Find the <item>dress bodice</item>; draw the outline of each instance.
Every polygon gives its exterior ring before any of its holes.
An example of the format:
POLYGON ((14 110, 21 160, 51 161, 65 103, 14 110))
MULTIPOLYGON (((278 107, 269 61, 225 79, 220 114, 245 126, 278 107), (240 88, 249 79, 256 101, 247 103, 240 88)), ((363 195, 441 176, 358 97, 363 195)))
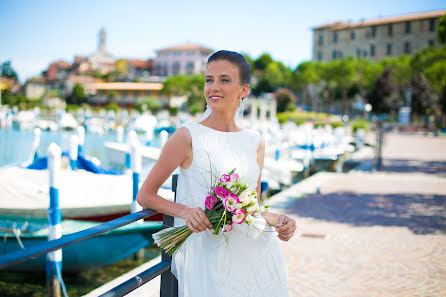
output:
MULTIPOLYGON (((186 169, 180 167, 180 171, 178 180, 176 202, 194 207, 204 207, 204 202, 211 186, 215 185, 221 175, 230 171, 235 168, 237 173, 245 178, 249 187, 254 190, 256 189, 259 173, 259 167, 257 161, 257 151, 260 140, 260 135, 255 131, 246 129, 236 132, 222 132, 202 125, 197 123, 188 123, 183 126, 189 130, 192 140, 192 149, 193 157, 190 167, 186 169)), ((184 224, 184 221, 176 219, 176 224, 184 224)))

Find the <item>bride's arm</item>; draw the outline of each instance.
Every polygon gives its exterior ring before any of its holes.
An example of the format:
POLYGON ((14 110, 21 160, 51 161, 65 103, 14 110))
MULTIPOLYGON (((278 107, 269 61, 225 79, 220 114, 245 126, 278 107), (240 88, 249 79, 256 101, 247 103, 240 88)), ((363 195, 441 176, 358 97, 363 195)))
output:
MULTIPOLYGON (((278 237, 282 240, 287 241, 293 236, 296 229, 295 220, 283 214, 278 214, 270 211, 266 211, 262 213, 262 217, 266 220, 269 225, 276 227, 275 229, 278 233, 278 237)), ((261 173, 263 166, 264 160, 265 144, 263 138, 261 138, 259 146, 257 152, 257 160, 260 170, 256 191, 260 194, 261 190, 261 173)), ((260 197, 258 197, 259 201, 260 206, 260 197)))
MULTIPOLYGON (((264 159, 265 145, 263 138, 261 138, 260 141, 257 152, 257 161, 260 171, 257 184, 256 192, 259 193, 258 202, 260 206, 261 181, 261 172, 263 168, 264 159)), ((269 211, 265 211, 267 212, 262 213, 262 215, 268 223, 269 225, 274 226, 277 224, 278 214, 269 211)))
POLYGON ((201 208, 194 208, 181 204, 170 201, 158 195, 157 192, 162 185, 177 167, 181 165, 185 168, 185 165, 189 165, 192 159, 192 142, 190 133, 187 128, 182 127, 175 132, 167 141, 163 148, 159 158, 142 185, 137 196, 137 202, 144 208, 149 208, 162 213, 185 219, 187 226, 194 232, 198 232, 203 231, 207 228, 212 228, 211 224, 201 208))

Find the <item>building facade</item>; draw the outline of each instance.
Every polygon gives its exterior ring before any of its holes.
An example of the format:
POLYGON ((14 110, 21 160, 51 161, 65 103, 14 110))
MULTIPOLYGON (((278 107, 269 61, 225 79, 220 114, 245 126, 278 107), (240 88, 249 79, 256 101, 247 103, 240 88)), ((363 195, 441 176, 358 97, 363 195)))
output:
POLYGON ((318 61, 325 62, 344 57, 349 56, 360 58, 366 58, 373 61, 377 61, 384 58, 394 56, 399 56, 403 54, 412 54, 417 51, 430 46, 439 46, 437 39, 437 33, 438 19, 446 13, 446 10, 433 11, 393 17, 389 17, 363 21, 355 23, 349 22, 338 22, 313 28, 313 61, 318 61))
POLYGON ((213 50, 194 43, 186 43, 180 45, 162 49, 156 51, 157 55, 155 65, 156 63, 156 75, 163 76, 168 76, 178 74, 196 74, 204 72, 207 60, 213 52, 213 50))
POLYGON ((149 83, 127 82, 109 82, 107 83, 88 83, 83 85, 89 103, 96 106, 104 106, 110 103, 116 103, 123 107, 131 108, 138 100, 148 96, 158 97, 160 96, 160 92, 163 87, 163 83, 149 83))

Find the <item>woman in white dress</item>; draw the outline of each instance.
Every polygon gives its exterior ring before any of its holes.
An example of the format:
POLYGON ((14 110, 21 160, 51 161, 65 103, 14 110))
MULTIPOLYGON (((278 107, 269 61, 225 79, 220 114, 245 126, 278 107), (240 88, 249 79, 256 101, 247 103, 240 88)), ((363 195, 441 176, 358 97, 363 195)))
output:
POLYGON ((208 60, 206 69, 204 90, 208 107, 205 118, 199 123, 189 123, 178 129, 169 139, 165 145, 159 158, 139 191, 137 199, 140 205, 175 217, 175 226, 187 225, 193 233, 174 254, 172 260, 172 272, 178 280, 179 297, 288 297, 287 271, 278 240, 288 241, 296 231, 295 221, 288 216, 267 211, 257 217, 252 227, 246 224, 235 224, 232 231, 213 236, 212 227, 203 210, 206 197, 210 189, 212 180, 235 168, 237 173, 245 178, 249 187, 260 193, 261 170, 263 165, 265 145, 259 134, 254 131, 240 129, 234 121, 240 102, 249 92, 250 67, 242 55, 229 51, 220 51, 213 54, 208 60), (159 188, 179 165, 180 169, 177 187, 177 199, 175 203, 167 200, 157 194, 159 188))

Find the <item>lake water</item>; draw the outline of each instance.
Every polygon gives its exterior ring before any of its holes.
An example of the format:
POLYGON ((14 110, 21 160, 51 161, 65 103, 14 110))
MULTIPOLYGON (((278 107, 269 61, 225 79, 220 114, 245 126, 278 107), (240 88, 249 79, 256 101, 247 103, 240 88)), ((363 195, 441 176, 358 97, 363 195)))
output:
MULTIPOLYGON (((11 164, 28 160, 31 152, 34 135, 32 130, 21 131, 13 129, 0 129, 0 167, 11 164)), ((116 132, 112 131, 101 135, 93 134, 86 132, 84 145, 82 151, 84 155, 98 158, 101 162, 101 166, 107 168, 124 169, 109 161, 105 152, 104 142, 111 141, 116 141, 116 132)), ((46 156, 46 152, 49 145, 54 142, 60 146, 63 151, 68 151, 71 136, 76 133, 73 131, 42 131, 40 140, 40 144, 37 152, 39 157, 46 156)), ((153 145, 159 148, 159 137, 154 134, 153 145)), ((141 143, 146 143, 144 135, 137 135, 141 143)), ((124 137, 126 139, 127 130, 124 137)))

